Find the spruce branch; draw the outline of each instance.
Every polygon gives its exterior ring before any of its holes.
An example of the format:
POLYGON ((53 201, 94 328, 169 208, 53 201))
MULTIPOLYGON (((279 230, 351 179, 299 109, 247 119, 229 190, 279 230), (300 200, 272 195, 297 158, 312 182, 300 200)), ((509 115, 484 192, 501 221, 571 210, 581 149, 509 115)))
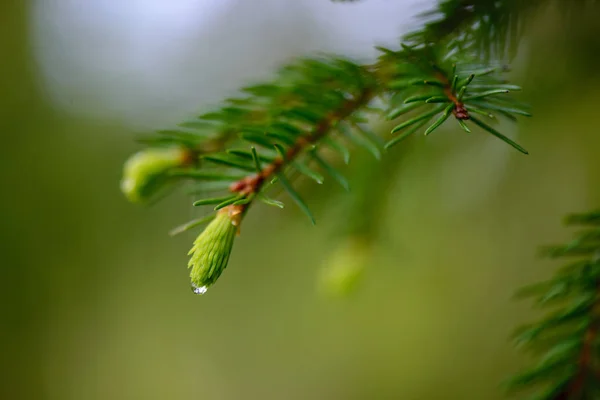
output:
POLYGON ((453 48, 448 48, 438 45, 411 47, 405 45, 401 51, 394 51, 383 49, 382 63, 396 65, 396 72, 391 74, 389 85, 391 91, 395 91, 387 117, 392 120, 409 113, 413 116, 403 121, 393 129, 392 133, 404 132, 386 144, 388 149, 413 135, 428 124, 424 131, 425 135, 429 135, 443 124, 452 114, 460 127, 468 133, 472 132, 465 122, 469 121, 523 153, 528 154, 527 150, 472 114, 481 114, 495 122, 498 115, 516 122, 516 116, 530 116, 529 112, 513 98, 509 96, 510 92, 519 91, 520 87, 510 84, 502 75, 509 69, 503 65, 485 65, 468 58, 462 53, 455 53, 453 48))
MULTIPOLYGON (((213 220, 204 232, 210 231, 212 226, 222 226, 225 214, 229 219, 228 226, 235 226, 238 231, 242 220, 250 206, 257 200, 282 208, 282 203, 267 196, 266 189, 278 182, 314 223, 314 217, 289 180, 290 172, 297 171, 321 183, 324 177, 309 167, 309 162, 314 161, 335 180, 347 188, 346 179, 318 153, 322 145, 331 145, 348 153, 346 147, 332 136, 334 131, 341 137, 342 122, 360 131, 368 148, 374 149, 367 132, 359 127, 364 120, 363 114, 356 112, 366 107, 376 94, 376 82, 373 70, 339 59, 306 59, 296 64, 288 66, 281 71, 279 85, 257 85, 243 89, 253 94, 237 104, 246 106, 235 110, 230 107, 200 116, 199 120, 210 120, 222 136, 232 131, 238 131, 238 139, 228 139, 234 147, 203 154, 197 147, 190 149, 197 157, 196 165, 186 168, 181 166, 167 172, 170 178, 185 178, 200 181, 217 181, 228 184, 226 193, 215 197, 197 200, 193 206, 214 206, 216 217, 201 218, 175 229, 172 233, 179 233, 213 220), (324 96, 322 87, 330 87, 324 96), (246 151, 242 146, 251 146, 246 151)), ((224 268, 228 257, 202 256, 203 252, 213 253, 217 249, 230 251, 230 247, 214 246, 206 241, 214 236, 201 233, 191 252, 193 256, 190 262, 192 283, 195 293, 202 294, 214 283, 224 268), (206 274, 197 271, 220 271, 206 274)), ((233 241, 225 241, 232 245, 233 241)))
MULTIPOLYGON (((369 102, 373 96, 373 92, 370 88, 366 88, 355 97, 345 102, 340 108, 328 114, 321 120, 317 124, 313 130, 303 134, 299 135, 294 144, 269 164, 262 168, 257 156, 255 157, 257 173, 246 177, 232 184, 230 188, 231 192, 237 193, 244 199, 248 200, 241 202, 237 205, 237 212, 243 215, 250 205, 255 196, 260 193, 264 185, 272 179, 280 175, 288 164, 293 162, 301 153, 324 137, 337 123, 343 120, 369 102)), ((312 150, 312 157, 318 157, 316 153, 312 150)), ((255 148, 253 147, 253 152, 255 155, 255 148)))
POLYGON ((600 341, 600 223, 597 212, 570 216, 567 220, 568 225, 584 225, 587 229, 579 233, 576 238, 566 245, 547 247, 543 253, 553 259, 576 259, 562 268, 548 281, 526 287, 518 293, 518 297, 533 298, 537 306, 554 310, 541 321, 518 330, 515 336, 518 345, 527 349, 540 357, 540 361, 532 368, 515 377, 510 383, 510 388, 514 390, 529 389, 544 385, 544 389, 536 399, 545 400, 594 399, 600 394, 600 355, 598 348, 600 341))
MULTIPOLYGON (((406 36, 400 50, 380 49, 381 55, 375 64, 364 65, 339 57, 317 57, 301 59, 282 67, 272 81, 241 88, 241 96, 227 99, 220 108, 179 124, 175 129, 164 130, 142 140, 149 147, 134 159, 145 159, 143 168, 131 168, 135 160, 126 164, 123 188, 129 198, 141 202, 148 201, 165 188, 184 181, 195 183, 192 193, 209 192, 211 197, 198 199, 193 206, 211 206, 215 212, 174 229, 171 234, 181 233, 210 221, 208 229, 227 215, 237 230, 249 208, 257 200, 274 207, 283 207, 283 203, 268 196, 271 187, 284 189, 314 224, 315 219, 306 203, 294 188, 294 178, 302 174, 320 184, 325 180, 323 173, 348 190, 348 181, 321 152, 321 148, 328 148, 340 154, 347 164, 350 154, 347 142, 364 148, 380 160, 384 147, 381 139, 365 127, 372 116, 382 112, 372 106, 372 99, 381 100, 387 108, 387 118, 409 117, 393 128, 393 133, 403 132, 384 146, 389 148, 422 129, 427 136, 453 118, 461 129, 471 132, 468 122, 502 140, 525 154, 525 150, 492 126, 497 115, 515 121, 517 116, 529 116, 528 110, 507 94, 519 89, 501 76, 507 70, 503 64, 487 62, 482 63, 472 45, 474 37, 464 34, 457 28, 435 43, 430 40, 430 25, 425 25, 419 41, 414 34, 406 36), (484 115, 489 121, 480 120, 474 114, 484 115)), ((220 272, 204 282, 196 272, 212 268, 196 265, 191 271, 194 288, 205 288, 214 283, 220 272)), ((215 258, 202 256, 198 252, 224 248, 194 245, 193 253, 194 263, 205 263, 215 258)), ((440 2, 440 9, 445 13, 453 2, 440 2)), ((229 251, 216 260, 227 260, 229 251)))
POLYGON ((528 24, 532 21, 534 16, 546 7, 559 6, 561 15, 566 19, 581 12, 588 12, 600 4, 599 0, 439 0, 434 8, 419 15, 424 25, 419 29, 405 36, 405 42, 410 45, 459 42, 463 51, 469 50, 477 53, 480 58, 489 60, 512 59, 518 50, 520 42, 527 31, 528 24))

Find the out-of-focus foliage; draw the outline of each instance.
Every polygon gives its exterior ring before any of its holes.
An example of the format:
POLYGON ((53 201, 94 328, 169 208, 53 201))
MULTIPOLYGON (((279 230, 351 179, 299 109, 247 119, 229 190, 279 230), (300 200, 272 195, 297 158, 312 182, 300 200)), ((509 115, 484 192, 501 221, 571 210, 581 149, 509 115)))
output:
POLYGON ((598 372, 599 359, 597 349, 600 342, 600 212, 593 212, 586 214, 569 216, 567 222, 571 225, 587 228, 578 234, 577 238, 565 245, 549 247, 543 252, 551 258, 574 260, 557 272, 550 280, 524 288, 519 294, 524 297, 533 298, 536 306, 549 309, 553 311, 539 322, 520 329, 516 336, 517 344, 526 347, 540 358, 537 364, 513 379, 511 383, 512 389, 522 389, 544 385, 546 389, 536 398, 543 400, 576 399, 594 399, 600 394, 600 376, 598 372))
MULTIPOLYGON (((420 14, 424 26, 417 30, 405 36, 405 43, 417 45, 424 43, 438 43, 450 37, 467 43, 481 55, 493 59, 513 58, 518 49, 520 40, 538 14, 551 6, 558 6, 561 14, 570 25, 577 24, 577 17, 580 13, 593 12, 599 3, 598 0, 447 0, 438 0, 437 6, 431 10, 420 14)), ((349 3, 355 0, 344 0, 349 3)))

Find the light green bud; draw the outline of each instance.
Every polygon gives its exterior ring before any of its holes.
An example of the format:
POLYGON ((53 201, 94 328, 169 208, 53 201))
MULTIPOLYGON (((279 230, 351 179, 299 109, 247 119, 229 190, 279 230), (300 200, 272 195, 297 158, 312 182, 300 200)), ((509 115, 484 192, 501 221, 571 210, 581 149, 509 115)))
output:
POLYGON ((190 159, 190 153, 187 149, 175 147, 177 148, 149 148, 133 155, 126 161, 120 186, 122 191, 131 202, 137 203, 141 203, 147 200, 161 189, 168 179, 168 174, 169 170, 186 165, 190 159))
POLYGON ((352 292, 360 281, 367 263, 369 262, 371 254, 370 246, 362 240, 353 238, 344 242, 333 251, 327 259, 321 270, 318 278, 319 288, 322 294, 335 297, 340 297, 345 296, 352 292))
POLYGON ((234 205, 220 210, 215 218, 196 239, 192 248, 187 255, 192 255, 188 263, 188 268, 191 268, 190 275, 193 292, 199 294, 203 294, 207 291, 208 287, 215 283, 227 265, 233 245, 234 239, 238 230, 239 219, 239 215, 234 205))

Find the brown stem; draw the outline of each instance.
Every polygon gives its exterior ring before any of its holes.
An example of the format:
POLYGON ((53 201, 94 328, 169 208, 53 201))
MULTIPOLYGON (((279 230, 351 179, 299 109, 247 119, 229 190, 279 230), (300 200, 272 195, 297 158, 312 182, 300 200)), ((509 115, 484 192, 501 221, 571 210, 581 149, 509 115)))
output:
MULTIPOLYGON (((367 88, 353 99, 346 102, 339 109, 332 112, 323 118, 310 133, 300 136, 292 147, 288 149, 284 157, 278 157, 270 164, 266 166, 258 173, 254 175, 248 176, 234 183, 230 187, 230 191, 248 196, 252 194, 256 194, 261 190, 262 186, 282 170, 288 163, 294 159, 309 145, 315 143, 329 132, 337 122, 346 118, 358 108, 368 103, 374 95, 373 90, 367 88)), ((248 203, 243 205, 235 206, 234 214, 243 214, 251 203, 248 203)))
POLYGON ((470 116, 468 111, 465 107, 463 102, 457 98, 455 94, 452 89, 452 85, 448 78, 442 73, 438 72, 436 76, 444 85, 444 93, 452 103, 454 103, 453 115, 458 119, 463 120, 469 120, 470 116))
POLYGON ((585 332, 582 346, 577 363, 578 366, 577 373, 570 382, 565 385, 564 389, 553 398, 553 400, 567 400, 577 398, 584 390, 586 381, 591 374, 598 376, 598 371, 594 368, 594 349, 596 341, 600 332, 600 281, 597 285, 598 293, 596 303, 593 308, 592 313, 594 318, 585 332))

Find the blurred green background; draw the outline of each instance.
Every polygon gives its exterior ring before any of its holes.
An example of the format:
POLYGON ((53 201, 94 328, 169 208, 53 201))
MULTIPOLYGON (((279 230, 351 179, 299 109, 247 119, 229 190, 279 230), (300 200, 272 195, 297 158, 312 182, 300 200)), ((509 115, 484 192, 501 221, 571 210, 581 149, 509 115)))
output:
MULTIPOLYGON (((424 141, 421 136, 388 156, 399 160, 384 176, 392 180, 385 196, 385 209, 375 252, 357 292, 345 299, 323 298, 316 289, 316 275, 351 215, 340 211, 347 196, 331 182, 318 189, 306 184, 303 190, 319 221, 315 228, 291 203, 283 211, 259 206, 250 214, 235 245, 230 265, 216 286, 205 296, 194 296, 189 289, 186 254, 194 234, 170 238, 166 232, 191 216, 189 198, 179 194, 147 209, 128 204, 119 191, 120 170, 126 157, 138 148, 131 129, 114 121, 84 118, 62 112, 48 101, 31 46, 29 2, 14 0, 0 4, 0 134, 2 138, 0 178, 1 263, 0 398, 5 399, 351 399, 503 399, 500 383, 526 361, 507 341, 513 328, 537 315, 527 305, 510 299, 517 287, 549 275, 557 265, 537 258, 537 246, 567 239, 571 233, 560 225, 563 214, 600 206, 597 111, 600 96, 596 68, 599 43, 593 15, 580 16, 576 30, 564 27, 554 11, 539 16, 517 65, 515 78, 526 90, 522 98, 533 105, 535 117, 519 124, 517 140, 532 153, 524 157, 499 141, 482 134, 467 135, 448 127, 424 141)), ((359 152, 349 174, 371 161, 359 152)))

